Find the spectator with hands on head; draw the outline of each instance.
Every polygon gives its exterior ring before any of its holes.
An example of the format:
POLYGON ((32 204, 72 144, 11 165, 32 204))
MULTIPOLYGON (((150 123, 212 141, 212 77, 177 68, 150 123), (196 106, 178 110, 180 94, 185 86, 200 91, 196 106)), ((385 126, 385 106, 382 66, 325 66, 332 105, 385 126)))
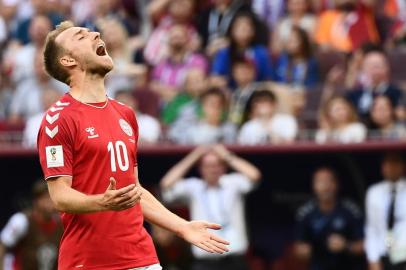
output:
POLYGON ((160 184, 163 192, 163 200, 169 203, 178 200, 185 200, 190 207, 191 217, 195 219, 205 219, 209 217, 215 222, 222 225, 222 230, 218 232, 220 237, 226 238, 231 242, 229 254, 220 257, 210 254, 206 254, 193 247, 192 252, 195 259, 191 269, 195 270, 202 269, 209 269, 213 270, 227 269, 248 270, 244 255, 248 247, 248 241, 245 229, 244 210, 244 195, 252 190, 261 177, 261 173, 254 165, 230 152, 222 145, 212 145, 210 146, 199 146, 173 167, 162 179, 160 184), (200 177, 192 177, 184 179, 187 173, 194 165, 198 166, 200 177), (235 173, 227 173, 227 166, 236 171, 235 173))

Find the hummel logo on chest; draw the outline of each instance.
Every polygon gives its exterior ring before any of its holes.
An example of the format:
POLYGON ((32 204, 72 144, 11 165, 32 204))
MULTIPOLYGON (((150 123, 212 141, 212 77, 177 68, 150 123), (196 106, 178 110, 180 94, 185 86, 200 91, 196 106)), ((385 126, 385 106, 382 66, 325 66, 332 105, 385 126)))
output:
POLYGON ((87 131, 89 135, 88 136, 89 139, 94 138, 100 137, 98 136, 100 135, 96 133, 98 132, 96 132, 94 127, 89 127, 85 129, 86 133, 87 131))

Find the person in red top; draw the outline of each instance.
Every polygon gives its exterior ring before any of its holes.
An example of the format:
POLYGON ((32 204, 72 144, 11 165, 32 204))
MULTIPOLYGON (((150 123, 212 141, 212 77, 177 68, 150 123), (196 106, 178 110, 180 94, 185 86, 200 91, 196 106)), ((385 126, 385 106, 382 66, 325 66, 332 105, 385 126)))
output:
POLYGON ((175 233, 187 241, 211 253, 223 253, 228 251, 228 242, 212 233, 209 229, 220 229, 220 225, 202 221, 187 221, 170 212, 150 193, 141 186, 139 181, 136 154, 137 150, 138 128, 134 112, 127 106, 107 97, 104 82, 105 75, 113 68, 113 63, 98 32, 90 32, 87 28, 75 27, 70 21, 62 23, 48 34, 44 52, 45 68, 51 76, 69 85, 71 90, 66 94, 48 110, 42 122, 38 137, 38 148, 41 166, 48 184, 50 195, 56 207, 61 213, 64 230, 60 246, 58 264, 59 270, 70 269, 161 269, 151 238, 143 226, 144 219, 175 233))

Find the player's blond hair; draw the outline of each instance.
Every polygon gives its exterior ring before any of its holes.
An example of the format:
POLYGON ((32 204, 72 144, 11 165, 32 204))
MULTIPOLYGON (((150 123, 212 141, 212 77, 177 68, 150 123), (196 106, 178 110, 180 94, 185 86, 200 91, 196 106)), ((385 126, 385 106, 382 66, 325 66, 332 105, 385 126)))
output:
POLYGON ((64 83, 68 84, 70 83, 69 74, 66 68, 63 67, 59 61, 59 57, 60 58, 64 52, 63 47, 57 44, 55 40, 59 34, 68 29, 74 27, 74 23, 71 21, 64 21, 55 27, 56 28, 47 35, 43 53, 44 57, 45 71, 52 77, 64 83))

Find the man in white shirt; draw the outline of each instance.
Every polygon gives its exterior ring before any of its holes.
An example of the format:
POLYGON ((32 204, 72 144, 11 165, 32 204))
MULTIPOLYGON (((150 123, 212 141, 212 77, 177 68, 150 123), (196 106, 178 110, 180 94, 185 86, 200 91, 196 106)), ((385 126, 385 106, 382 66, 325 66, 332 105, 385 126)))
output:
POLYGON ((406 270, 406 178, 404 178, 405 163, 401 155, 396 153, 386 154, 383 160, 381 168, 384 179, 382 182, 373 185, 367 190, 366 205, 366 233, 365 246, 370 270, 406 270))
POLYGON ((230 241, 230 252, 225 256, 217 256, 213 254, 206 254, 192 247, 192 251, 195 259, 192 270, 225 270, 229 269, 238 270, 248 269, 244 256, 248 247, 248 241, 246 231, 244 207, 244 195, 252 190, 261 177, 261 173, 254 165, 230 152, 223 145, 203 146, 198 147, 172 168, 163 178, 161 182, 161 187, 163 191, 163 199, 167 202, 172 202, 179 199, 183 199, 189 204, 191 217, 198 219, 211 218, 215 222, 222 225, 221 236, 230 241), (196 177, 184 178, 190 169, 197 164, 201 178, 196 177), (228 166, 237 172, 227 173, 228 166))

